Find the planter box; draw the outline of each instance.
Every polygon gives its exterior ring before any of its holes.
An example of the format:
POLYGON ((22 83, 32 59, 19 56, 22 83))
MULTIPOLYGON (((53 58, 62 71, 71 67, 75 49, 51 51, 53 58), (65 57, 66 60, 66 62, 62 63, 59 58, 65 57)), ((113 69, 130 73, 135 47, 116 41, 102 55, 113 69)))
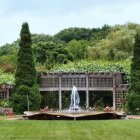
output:
POLYGON ((13 113, 13 109, 11 108, 2 108, 2 114, 5 115, 12 115, 13 113))

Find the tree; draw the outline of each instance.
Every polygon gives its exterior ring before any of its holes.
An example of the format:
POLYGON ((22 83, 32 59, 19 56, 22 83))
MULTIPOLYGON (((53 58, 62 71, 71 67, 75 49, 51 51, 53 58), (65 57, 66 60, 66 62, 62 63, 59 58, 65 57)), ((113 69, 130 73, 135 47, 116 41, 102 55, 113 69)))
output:
POLYGON ((129 91, 129 95, 128 93, 126 100, 127 98, 127 105, 128 111, 132 112, 133 114, 140 113, 140 56, 139 58, 140 50, 140 32, 137 32, 136 36, 135 37, 135 42, 133 51, 133 55, 131 67, 131 79, 129 91))
POLYGON ((17 112, 21 113, 26 110, 27 110, 27 95, 29 98, 30 103, 29 103, 31 111, 33 109, 38 109, 40 106, 40 102, 41 100, 39 92, 39 89, 36 83, 36 71, 33 56, 31 45, 32 45, 31 35, 29 29, 28 23, 23 23, 22 28, 20 34, 20 38, 18 55, 17 62, 17 67, 15 77, 15 83, 14 92, 12 98, 13 108, 15 112, 17 112))
POLYGON ((108 56, 108 60, 113 61, 115 56, 114 50, 111 48, 110 50, 109 48, 108 56))
POLYGON ((91 29, 84 28, 72 27, 71 28, 65 29, 54 35, 54 37, 60 39, 62 41, 66 42, 67 43, 73 40, 78 40, 76 41, 81 40, 89 40, 91 35, 91 29))
POLYGON ((134 47, 133 51, 133 55, 131 67, 131 80, 130 87, 130 91, 132 91, 138 94, 140 94, 140 56, 139 58, 140 52, 140 32, 139 32, 136 34, 134 47))
POLYGON ((86 58, 87 46, 86 45, 87 41, 81 40, 79 41, 73 40, 69 42, 67 46, 67 49, 70 55, 72 56, 73 60, 77 60, 84 59, 86 58))
POLYGON ((72 59, 70 55, 66 49, 66 47, 61 43, 50 41, 46 42, 39 42, 36 44, 35 44, 32 46, 34 54, 36 61, 36 63, 41 63, 39 64, 43 65, 45 64, 47 68, 48 69, 54 66, 54 64, 59 63, 64 63, 64 64, 68 62, 68 61, 72 59))
POLYGON ((139 109, 140 105, 140 98, 139 94, 133 93, 134 92, 129 92, 129 94, 127 94, 126 99, 127 101, 125 105, 126 108, 130 115, 131 114, 140 114, 140 107, 139 109))

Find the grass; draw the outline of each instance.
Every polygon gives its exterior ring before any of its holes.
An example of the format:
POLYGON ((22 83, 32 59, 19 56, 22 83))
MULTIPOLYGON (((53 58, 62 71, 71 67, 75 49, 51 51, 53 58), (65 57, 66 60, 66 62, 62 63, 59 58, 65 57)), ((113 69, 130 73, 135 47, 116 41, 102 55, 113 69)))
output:
POLYGON ((140 120, 116 120, 96 121, 43 121, 36 120, 38 121, 30 120, 0 120, 0 140, 139 140, 140 138, 140 131, 139 133, 140 127, 140 120))
POLYGON ((0 115, 0 120, 4 119, 6 117, 4 115, 0 115))

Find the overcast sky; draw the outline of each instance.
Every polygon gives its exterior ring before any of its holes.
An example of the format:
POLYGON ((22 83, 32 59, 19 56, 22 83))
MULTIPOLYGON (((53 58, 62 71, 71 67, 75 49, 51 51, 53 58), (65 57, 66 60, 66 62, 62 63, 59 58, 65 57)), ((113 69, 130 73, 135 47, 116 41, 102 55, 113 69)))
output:
POLYGON ((40 34, 41 33, 53 35, 63 29, 71 27, 84 27, 91 28, 100 27, 106 24, 112 25, 119 24, 124 24, 128 22, 134 22, 140 24, 140 0, 0 0, 0 46, 6 43, 11 43, 16 40, 19 36, 20 29, 23 22, 28 22, 29 24, 31 33, 36 33, 40 34))

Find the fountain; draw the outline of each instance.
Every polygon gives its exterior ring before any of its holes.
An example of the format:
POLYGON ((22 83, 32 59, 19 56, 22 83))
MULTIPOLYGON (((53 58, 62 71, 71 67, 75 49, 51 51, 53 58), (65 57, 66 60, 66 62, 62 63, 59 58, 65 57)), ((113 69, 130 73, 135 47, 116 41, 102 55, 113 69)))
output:
POLYGON ((72 89, 71 96, 71 101, 69 110, 74 111, 79 111, 82 109, 79 107, 80 99, 79 94, 75 85, 74 85, 72 89))
POLYGON ((81 109, 80 105, 79 107, 80 99, 79 94, 75 85, 74 85, 72 89, 71 95, 71 99, 70 106, 68 109, 53 111, 47 111, 43 112, 37 111, 38 112, 29 111, 25 111, 24 114, 26 115, 22 116, 28 119, 37 119, 54 120, 72 120, 70 119, 77 120, 82 120, 87 119, 85 120, 98 119, 115 119, 120 118, 125 115, 121 113, 121 114, 118 113, 113 111, 113 112, 96 111, 84 109, 81 109))

